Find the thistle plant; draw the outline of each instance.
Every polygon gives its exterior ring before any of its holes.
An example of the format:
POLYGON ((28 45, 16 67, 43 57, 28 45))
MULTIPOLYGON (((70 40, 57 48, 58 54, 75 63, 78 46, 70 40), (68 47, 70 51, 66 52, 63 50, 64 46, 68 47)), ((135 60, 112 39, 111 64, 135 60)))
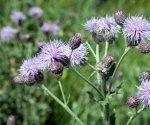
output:
MULTIPOLYGON (((85 125, 84 121, 81 120, 72 110, 68 105, 68 101, 62 86, 61 79, 64 70, 68 68, 70 72, 74 72, 76 74, 74 77, 80 78, 91 87, 94 91, 88 93, 95 102, 96 104, 100 105, 102 115, 100 116, 102 120, 100 125, 114 125, 117 118, 114 111, 115 107, 112 107, 113 100, 113 96, 117 95, 119 90, 123 87, 122 84, 116 85, 116 81, 115 77, 121 64, 123 64, 123 59, 127 56, 128 52, 134 48, 139 50, 142 53, 149 53, 150 51, 149 43, 147 43, 150 39, 150 23, 143 17, 135 16, 131 16, 127 17, 122 11, 117 11, 113 16, 109 16, 98 18, 92 18, 86 22, 85 21, 84 27, 90 34, 94 42, 94 47, 88 41, 84 42, 81 34, 79 33, 74 34, 66 43, 62 41, 57 39, 51 40, 45 44, 42 45, 40 52, 36 54, 34 58, 24 60, 19 70, 20 74, 14 78, 14 82, 23 85, 35 85, 39 87, 44 91, 57 102, 81 125, 85 125), (44 83, 44 78, 43 71, 48 70, 51 74, 55 76, 58 82, 62 96, 62 99, 60 99, 47 88, 44 83), (119 60, 115 60, 115 55, 109 54, 109 44, 115 44, 118 37, 118 35, 124 37, 125 44, 124 51, 120 56, 119 60), (96 78, 96 81, 91 81, 78 71, 76 67, 84 65, 88 65, 93 71, 90 76, 96 78), (100 56, 100 50, 102 50, 103 44, 105 45, 104 49, 103 56, 100 56), (96 62, 94 64, 90 63, 90 59, 94 60, 96 62), (91 54, 93 58, 88 59, 89 54, 91 54)), ((129 96, 127 99, 127 104, 131 109, 134 113, 130 116, 128 121, 126 121, 126 125, 131 124, 133 119, 138 115, 145 109, 150 107, 150 80, 150 71, 144 71, 140 76, 139 80, 141 84, 137 89, 137 93, 133 96, 129 96)), ((42 32, 48 35, 52 32, 49 24, 44 24, 41 28, 42 32)), ((42 14, 42 10, 39 15, 35 14, 30 9, 30 16, 34 16, 38 19, 42 14)), ((58 29, 57 27, 53 34, 55 35, 58 29)))

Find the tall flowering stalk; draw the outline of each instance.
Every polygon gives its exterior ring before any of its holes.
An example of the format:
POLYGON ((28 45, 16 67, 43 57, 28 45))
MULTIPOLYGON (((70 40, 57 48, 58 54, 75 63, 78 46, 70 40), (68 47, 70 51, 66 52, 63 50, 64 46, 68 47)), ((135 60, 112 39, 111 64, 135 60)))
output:
MULTIPOLYGON (((122 84, 115 86, 115 77, 118 70, 124 59, 132 48, 136 48, 142 53, 146 53, 150 52, 150 45, 146 42, 150 40, 150 24, 145 18, 136 16, 132 16, 128 17, 121 11, 117 11, 113 16, 109 16, 98 18, 92 18, 84 24, 84 28, 89 31, 91 36, 96 43, 93 49, 89 42, 83 43, 82 36, 80 33, 76 33, 69 39, 67 43, 57 39, 51 40, 40 47, 40 52, 33 58, 25 60, 20 67, 20 73, 17 77, 13 78, 16 83, 20 83, 28 85, 32 85, 36 84, 63 107, 73 118, 77 120, 80 125, 84 125, 80 118, 69 108, 67 100, 60 80, 64 70, 67 68, 71 69, 72 71, 86 83, 93 88, 96 93, 92 92, 88 92, 91 98, 96 101, 100 105, 103 119, 102 124, 106 125, 110 125, 115 124, 116 119, 115 113, 112 109, 111 103, 113 102, 113 94, 117 95, 119 90, 122 88, 122 84), (59 85, 62 96, 62 100, 57 97, 49 90, 40 82, 44 79, 43 70, 47 70, 56 77, 59 85), (118 38, 118 34, 122 34, 125 39, 124 40, 126 44, 123 53, 117 62, 114 55, 109 54, 109 44, 115 44, 115 40, 118 38), (91 77, 95 75, 97 80, 91 81, 75 68, 79 66, 81 67, 84 65, 88 65, 93 71, 90 76, 91 77), (96 64, 90 64, 88 58, 88 53, 91 53, 96 64), (103 57, 100 56, 100 51, 103 50, 102 44, 105 44, 103 57)), ((149 70, 140 75, 140 79, 141 84, 138 88, 137 96, 129 96, 127 99, 127 103, 130 108, 135 109, 135 111, 130 117, 126 124, 127 125, 131 124, 132 120, 138 115, 145 109, 150 107, 150 88, 149 84, 150 76, 149 70), (143 106, 141 109, 139 106, 140 101, 143 106)), ((54 35, 58 33, 58 27, 53 27, 49 24, 45 22, 41 28, 41 31, 47 35, 53 34, 54 35)), ((36 18, 40 18, 42 15, 42 10, 39 8, 32 8, 30 11, 30 16, 34 16, 36 18)))

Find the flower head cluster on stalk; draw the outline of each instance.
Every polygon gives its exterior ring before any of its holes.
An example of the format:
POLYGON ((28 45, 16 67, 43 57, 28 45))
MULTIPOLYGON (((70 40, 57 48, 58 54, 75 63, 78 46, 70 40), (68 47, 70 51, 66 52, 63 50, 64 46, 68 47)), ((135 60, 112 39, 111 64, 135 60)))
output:
MULTIPOLYGON (((142 53, 150 53, 150 45, 148 42, 150 39, 150 22, 143 17, 137 16, 131 16, 127 17, 122 11, 118 11, 112 16, 107 16, 99 18, 92 18, 84 24, 84 28, 89 31, 93 39, 98 45, 96 45, 96 52, 95 52, 90 45, 89 48, 93 54, 95 58, 96 62, 96 68, 89 64, 95 71, 93 72, 97 72, 97 82, 100 86, 102 93, 90 82, 80 74, 76 71, 74 71, 94 88, 98 91, 102 97, 102 100, 105 101, 105 98, 103 96, 107 98, 107 94, 109 96, 113 93, 118 94, 118 90, 123 86, 120 85, 112 89, 112 83, 115 81, 113 80, 117 70, 121 63, 123 59, 129 50, 134 47, 138 49, 142 53), (119 33, 122 34, 126 42, 126 46, 125 50, 117 64, 115 61, 115 56, 107 54, 108 49, 108 45, 113 43, 119 35, 119 33), (106 43, 104 56, 99 60, 99 50, 97 46, 105 42, 106 43), (101 76, 101 81, 98 77, 101 76)), ((17 83, 20 83, 28 85, 32 85, 36 83, 41 82, 44 78, 43 74, 43 70, 47 70, 57 77, 61 76, 65 68, 74 68, 80 65, 86 64, 88 59, 87 57, 88 53, 88 49, 85 43, 82 43, 82 37, 80 33, 76 33, 70 38, 68 43, 64 43, 63 41, 57 39, 51 40, 45 44, 39 43, 40 52, 34 57, 30 59, 24 60, 20 68, 20 74, 13 80, 17 83)), ((137 96, 128 96, 127 102, 128 106, 132 108, 137 108, 141 100, 143 107, 150 107, 150 72, 145 70, 140 76, 140 80, 141 84, 138 88, 137 96)), ((40 29, 44 34, 48 36, 52 34, 55 35, 59 33, 59 28, 57 25, 53 25, 49 23, 43 23, 40 29)), ((30 16, 33 16, 38 19, 42 15, 42 11, 36 8, 33 8, 32 13, 30 11, 30 16), (34 10, 36 12, 33 14, 34 10)), ((118 77, 122 78, 122 73, 118 77)), ((105 107, 109 107, 107 104, 105 107)))
MULTIPOLYGON (((150 40, 150 22, 143 17, 137 16, 132 16, 126 17, 126 15, 121 11, 117 11, 114 15, 113 17, 105 16, 107 17, 97 18, 92 18, 85 23, 84 25, 85 29, 86 29, 91 33, 92 37, 96 43, 100 43, 103 41, 107 41, 110 43, 111 43, 118 37, 118 33, 122 33, 120 29, 122 28, 122 32, 126 41, 128 46, 136 46, 142 43, 146 42, 150 40)), ((146 46, 150 46, 148 43, 148 45, 144 44, 145 46, 140 47, 140 49, 142 48, 141 52, 145 53, 149 52, 149 47, 146 46)))
MULTIPOLYGON (((79 65, 86 63, 87 59, 87 48, 85 44, 83 43, 81 43, 81 35, 80 33, 76 33, 69 41, 69 43, 65 43, 60 40, 54 40, 50 41, 46 44, 42 46, 41 50, 37 55, 36 57, 30 59, 24 60, 23 64, 20 67, 20 75, 18 76, 22 77, 22 79, 26 78, 26 79, 30 78, 30 81, 32 77, 33 82, 30 83, 41 81, 43 78, 42 71, 46 69, 51 71, 53 75, 60 76, 62 73, 64 68, 67 67, 71 67, 73 68, 79 65)), ((19 79, 16 79, 16 83, 17 81, 19 79)), ((18 82, 20 82, 19 80, 18 82)))

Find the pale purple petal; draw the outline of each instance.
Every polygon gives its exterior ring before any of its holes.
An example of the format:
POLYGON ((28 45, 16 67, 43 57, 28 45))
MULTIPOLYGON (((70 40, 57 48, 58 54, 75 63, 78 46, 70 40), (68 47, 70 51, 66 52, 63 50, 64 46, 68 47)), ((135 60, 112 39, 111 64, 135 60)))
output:
POLYGON ((139 96, 137 96, 141 102, 142 102, 145 107, 149 107, 150 109, 150 81, 149 80, 145 80, 144 82, 143 80, 141 84, 138 88, 138 94, 137 95, 139 96))
POLYGON ((11 20, 17 24, 19 24, 19 22, 25 20, 26 18, 26 17, 23 13, 18 11, 19 12, 16 12, 12 13, 11 18, 11 20))
POLYGON ((4 41, 8 42, 15 37, 15 35, 17 32, 17 30, 9 26, 5 26, 7 27, 3 27, 0 31, 0 38, 4 41))
POLYGON ((87 50, 87 46, 85 44, 81 44, 80 46, 72 51, 70 59, 70 63, 71 67, 74 67, 83 63, 83 61, 87 60, 87 54, 88 54, 87 50))
POLYGON ((91 32, 96 32, 99 24, 100 22, 100 20, 95 18, 93 18, 89 20, 84 24, 85 29, 89 30, 91 32))
POLYGON ((43 14, 43 10, 39 7, 35 7, 37 6, 30 8, 29 13, 30 16, 36 18, 40 18, 43 14))
POLYGON ((21 76, 29 77, 32 76, 36 76, 34 75, 38 74, 38 72, 42 70, 43 66, 42 68, 42 64, 38 57, 35 57, 30 59, 24 60, 24 61, 22 65, 21 66, 19 71, 20 71, 21 76))
POLYGON ((129 43, 129 44, 133 45, 137 45, 139 42, 144 41, 150 40, 150 24, 147 20, 142 17, 132 16, 134 17, 129 17, 124 23, 124 28, 123 30, 125 38, 127 38, 129 43))
POLYGON ((59 32, 59 26, 56 24, 44 23, 41 27, 41 31, 44 33, 52 35, 55 35, 53 36, 57 35, 59 32))
POLYGON ((52 40, 54 41, 51 41, 45 45, 41 48, 41 53, 40 51, 39 57, 41 61, 44 65, 42 65, 46 68, 49 68, 52 63, 56 61, 64 59, 64 56, 68 56, 66 54, 66 46, 62 41, 56 40, 52 40))

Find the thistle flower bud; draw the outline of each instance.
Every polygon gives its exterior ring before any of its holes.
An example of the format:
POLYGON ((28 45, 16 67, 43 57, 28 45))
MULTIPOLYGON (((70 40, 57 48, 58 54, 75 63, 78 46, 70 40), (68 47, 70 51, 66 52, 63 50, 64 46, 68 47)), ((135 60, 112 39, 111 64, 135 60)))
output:
POLYGON ((114 70, 116 65, 115 65, 114 61, 114 57, 109 55, 110 56, 106 56, 97 66, 97 69, 98 71, 103 77, 104 78, 107 80, 109 76, 111 76, 114 70))
POLYGON ((127 99, 127 103, 129 107, 133 108, 137 108, 139 104, 139 101, 137 97, 133 96, 129 96, 127 99))
POLYGON ((114 61, 114 57, 110 55, 106 56, 102 61, 102 62, 105 66, 106 64, 106 67, 109 67, 114 61))
POLYGON ((98 72, 102 74, 103 75, 107 75, 108 73, 108 69, 104 64, 100 63, 97 65, 97 68, 98 72))
POLYGON ((7 120, 7 125, 15 125, 16 123, 15 116, 11 115, 10 115, 7 120))
POLYGON ((81 43, 82 38, 81 40, 81 34, 80 33, 76 33, 75 35, 70 38, 69 43, 70 46, 72 50, 73 50, 79 47, 81 43))
POLYGON ((22 37, 23 40, 28 42, 29 41, 33 40, 32 39, 31 35, 29 34, 24 34, 22 37))
POLYGON ((28 77, 22 76, 16 76, 16 78, 15 76, 13 80, 14 82, 14 83, 22 85, 29 85, 30 86, 35 84, 36 82, 35 78, 32 76, 28 77))
POLYGON ((124 12, 122 11, 116 11, 114 15, 114 18, 117 24, 119 25, 123 25, 124 21, 125 23, 126 16, 124 12))
POLYGON ((50 65, 50 69, 53 74, 57 76, 60 76, 62 74, 63 70, 64 67, 62 66, 64 65, 59 62, 54 62, 50 65))
POLYGON ((149 53, 150 51, 150 44, 148 43, 141 43, 140 45, 139 43, 139 48, 138 48, 141 53, 149 53))
POLYGON ((139 79, 142 83, 142 81, 150 80, 150 71, 144 71, 140 73, 139 79))

